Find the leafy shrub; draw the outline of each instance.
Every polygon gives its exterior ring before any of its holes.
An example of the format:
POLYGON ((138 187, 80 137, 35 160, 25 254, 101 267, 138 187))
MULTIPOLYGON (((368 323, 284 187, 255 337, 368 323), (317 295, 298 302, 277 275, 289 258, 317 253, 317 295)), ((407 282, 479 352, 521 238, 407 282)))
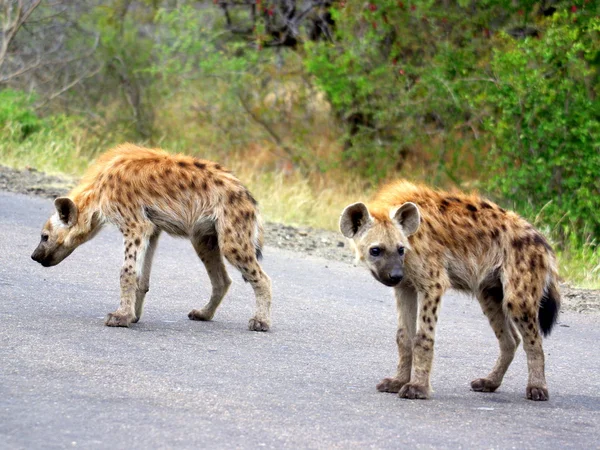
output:
POLYGON ((39 130, 43 125, 43 119, 38 117, 33 108, 34 97, 23 92, 10 89, 0 90, 0 128, 4 129, 9 125, 14 137, 20 140, 26 139, 31 134, 39 130))
POLYGON ((487 123, 487 127, 495 139, 491 169, 488 186, 499 195, 513 202, 518 210, 525 211, 532 210, 540 212, 539 220, 554 227, 561 237, 574 233, 581 239, 600 239, 600 98, 600 80, 598 70, 600 58, 600 19, 593 17, 577 17, 580 25, 574 26, 572 14, 561 14, 552 20, 552 24, 539 39, 527 39, 516 43, 508 37, 494 52, 491 64, 496 83, 492 83, 480 102, 493 111, 487 123))

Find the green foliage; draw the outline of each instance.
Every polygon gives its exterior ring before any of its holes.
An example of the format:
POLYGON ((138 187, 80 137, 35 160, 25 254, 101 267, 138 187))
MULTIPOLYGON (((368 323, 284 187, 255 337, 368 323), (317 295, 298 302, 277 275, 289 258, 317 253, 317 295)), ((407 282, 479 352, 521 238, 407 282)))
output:
POLYGON ((513 202, 519 211, 530 209, 540 211, 538 221, 552 225, 560 237, 574 233, 582 240, 593 239, 600 241, 600 116, 600 76, 598 72, 600 56, 600 19, 592 17, 586 18, 579 16, 575 27, 571 15, 562 13, 556 17, 540 39, 528 39, 516 43, 507 37, 494 52, 491 65, 496 82, 488 85, 485 94, 479 99, 483 107, 492 108, 487 127, 495 140, 491 165, 491 176, 488 186, 500 196, 513 202))
POLYGON ((33 108, 35 97, 27 94, 23 92, 10 89, 0 90, 0 128, 6 132, 9 130, 15 140, 21 140, 25 139, 31 134, 37 131, 44 125, 43 120, 38 117, 33 108))

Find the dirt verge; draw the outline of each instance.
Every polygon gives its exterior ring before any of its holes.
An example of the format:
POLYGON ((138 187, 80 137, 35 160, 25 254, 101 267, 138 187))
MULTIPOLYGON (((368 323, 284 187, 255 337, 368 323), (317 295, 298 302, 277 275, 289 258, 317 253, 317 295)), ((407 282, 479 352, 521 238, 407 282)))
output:
MULTIPOLYGON (((265 226, 265 240, 267 245, 352 264, 353 260, 353 255, 345 239, 340 233, 324 230, 286 225, 268 222, 265 226)), ((51 198, 66 194, 69 189, 76 183, 72 178, 48 175, 33 169, 17 170, 6 167, 0 165, 0 190, 44 197, 51 198)), ((566 284, 561 284, 561 290, 563 301, 562 309, 580 312, 600 312, 600 290, 591 290, 574 288, 566 284)))

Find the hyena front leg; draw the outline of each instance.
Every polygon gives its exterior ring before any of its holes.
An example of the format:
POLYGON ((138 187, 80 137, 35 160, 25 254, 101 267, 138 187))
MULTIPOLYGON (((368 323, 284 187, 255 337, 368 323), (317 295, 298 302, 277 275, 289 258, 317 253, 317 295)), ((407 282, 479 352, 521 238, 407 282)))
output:
POLYGON ((441 298, 447 287, 446 283, 438 282, 434 280, 426 285, 430 287, 427 291, 418 290, 418 306, 419 304, 417 331, 413 340, 413 362, 410 382, 404 385, 399 392, 399 396, 403 398, 414 399, 427 399, 430 394, 430 373, 432 365, 434 352, 435 329, 437 322, 439 310, 441 306, 441 298))
POLYGON ((507 370, 513 359, 520 340, 517 332, 509 317, 505 313, 503 307, 503 296, 501 288, 496 290, 489 290, 480 292, 477 296, 483 311, 487 317, 492 328, 498 340, 500 349, 500 354, 494 367, 490 373, 484 378, 480 378, 476 379, 471 382, 471 390, 481 392, 494 392, 500 385, 507 370))
POLYGON ((127 327, 136 320, 136 306, 138 287, 138 281, 142 279, 145 256, 148 249, 151 237, 154 233, 154 228, 145 227, 138 224, 132 224, 123 231, 124 239, 124 262, 121 271, 120 279, 121 291, 121 302, 119 308, 114 312, 107 315, 105 322, 106 326, 123 327, 127 327))
POLYGON ((398 326, 396 337, 399 359, 396 376, 392 378, 384 378, 377 386, 378 391, 383 392, 387 392, 398 393, 403 386, 410 381, 413 355, 412 349, 413 341, 416 331, 417 307, 417 294, 415 290, 412 286, 404 286, 402 285, 394 289, 398 314, 398 326))
POLYGON ((197 254, 205 266, 212 285, 212 293, 209 301, 201 310, 193 309, 187 316, 192 320, 208 321, 212 319, 217 309, 228 290, 232 282, 226 270, 216 235, 214 236, 200 236, 193 239, 192 243, 197 254))
POLYGON ((160 233, 160 229, 150 237, 146 251, 141 253, 140 258, 141 274, 138 280, 138 284, 136 292, 135 314, 136 318, 131 322, 137 323, 142 316, 145 297, 149 289, 149 281, 152 262, 160 233))

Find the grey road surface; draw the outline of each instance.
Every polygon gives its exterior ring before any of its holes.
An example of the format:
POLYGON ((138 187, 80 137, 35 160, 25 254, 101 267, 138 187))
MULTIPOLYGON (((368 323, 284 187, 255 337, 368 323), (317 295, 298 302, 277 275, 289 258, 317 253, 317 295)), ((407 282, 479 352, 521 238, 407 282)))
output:
POLYGON ((364 269, 267 247, 263 266, 273 279, 273 327, 270 333, 249 332, 246 327, 254 306, 252 290, 232 268, 233 285, 212 323, 188 321, 187 312, 204 304, 210 293, 209 281, 189 242, 164 236, 159 244, 145 314, 140 322, 129 329, 104 327, 103 317, 118 306, 121 239, 113 229, 107 229, 57 267, 46 269, 30 260, 41 226, 53 206, 46 200, 0 192, 0 448, 404 448, 600 448, 600 333, 597 315, 563 314, 552 336, 544 342, 551 401, 539 404, 524 399, 527 373, 524 354, 521 348, 497 394, 471 393, 468 382, 489 372, 498 353, 495 338, 475 300, 452 294, 446 296, 438 329, 433 377, 434 397, 427 401, 410 401, 374 390, 381 377, 393 375, 396 363, 394 306, 389 289, 376 283, 364 269))

